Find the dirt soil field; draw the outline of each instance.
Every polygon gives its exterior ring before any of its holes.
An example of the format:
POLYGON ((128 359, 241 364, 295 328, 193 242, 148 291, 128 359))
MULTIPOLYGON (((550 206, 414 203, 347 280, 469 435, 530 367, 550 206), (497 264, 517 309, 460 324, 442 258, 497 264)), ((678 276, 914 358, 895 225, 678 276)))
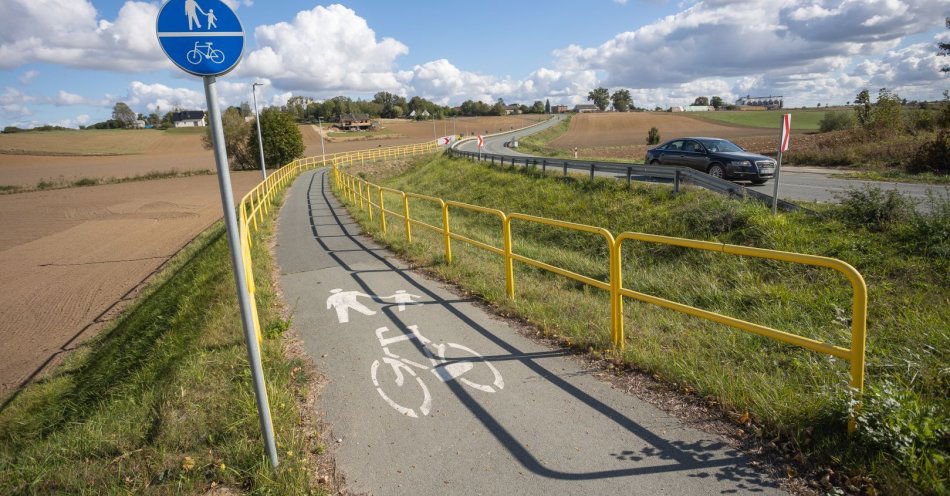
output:
POLYGON ((629 113, 576 114, 572 119, 568 132, 551 142, 551 146, 559 149, 568 150, 576 146, 585 148, 613 146, 645 145, 649 129, 654 126, 658 128, 662 140, 686 136, 709 136, 730 139, 754 136, 770 136, 775 134, 772 130, 733 126, 723 123, 716 123, 697 119, 677 113, 653 112, 633 112, 629 113))
MULTIPOLYGON (((222 215, 216 175, 181 178, 17 194, 0 196, 0 289, 0 338, 3 360, 0 364, 0 399, 40 370, 47 370, 60 361, 65 353, 103 328, 137 293, 147 279, 171 256, 222 215)), ((235 194, 242 196, 261 179, 257 172, 240 172, 231 176, 235 194)))
POLYGON ((165 172, 175 169, 180 171, 214 169, 213 155, 203 147, 200 134, 183 134, 149 130, 131 131, 118 130, 105 132, 89 131, 64 131, 64 137, 57 138, 56 132, 0 135, 0 185, 11 185, 27 187, 35 186, 39 181, 68 181, 86 178, 132 177, 155 171, 165 172), (20 150, 32 150, 34 154, 9 153, 21 146, 20 150), (135 154, 113 155, 117 151, 130 151, 135 154), (57 155, 65 153, 77 154, 69 156, 57 155))

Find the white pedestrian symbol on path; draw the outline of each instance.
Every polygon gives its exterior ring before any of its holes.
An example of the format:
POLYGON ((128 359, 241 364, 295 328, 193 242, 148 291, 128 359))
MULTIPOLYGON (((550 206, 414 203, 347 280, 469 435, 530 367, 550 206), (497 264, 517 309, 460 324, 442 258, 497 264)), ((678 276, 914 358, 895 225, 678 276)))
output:
POLYGON ((398 290, 394 295, 387 297, 383 297, 387 299, 392 298, 397 305, 398 303, 398 310, 401 312, 405 310, 406 304, 418 304, 412 298, 421 298, 421 296, 416 295, 408 293, 404 290, 398 290))
MULTIPOLYGON (((214 16, 212 10, 210 15, 202 10, 195 0, 185 0, 185 11, 189 24, 189 31, 194 30, 193 24, 198 26, 199 30, 202 26, 197 15, 196 10, 201 12, 203 15, 208 16, 209 22, 213 23, 216 18, 214 16)), ((212 27, 209 25, 209 30, 212 27)))
POLYGON ((327 300, 327 309, 334 308, 336 311, 339 323, 349 323, 349 310, 352 309, 364 315, 371 316, 376 314, 376 312, 368 308, 357 300, 359 296, 372 298, 372 296, 356 291, 349 291, 345 292, 341 289, 337 288, 330 291, 332 294, 327 300))

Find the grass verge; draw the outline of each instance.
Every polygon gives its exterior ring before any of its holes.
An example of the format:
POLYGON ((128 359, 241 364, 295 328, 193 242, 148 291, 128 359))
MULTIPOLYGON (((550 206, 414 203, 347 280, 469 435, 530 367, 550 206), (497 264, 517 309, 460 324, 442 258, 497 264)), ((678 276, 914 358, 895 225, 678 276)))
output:
POLYGON ((885 171, 859 171, 846 173, 832 174, 831 177, 844 179, 865 180, 887 182, 896 182, 913 183, 950 185, 950 175, 944 175, 929 173, 912 173, 896 170, 889 170, 885 171))
MULTIPOLYGON (((950 199, 937 199, 929 213, 895 207, 875 196, 856 198, 839 206, 815 205, 822 215, 788 214, 773 217, 765 206, 732 200, 691 187, 674 196, 667 187, 637 184, 631 190, 617 180, 545 177, 536 170, 500 169, 467 161, 441 157, 415 163, 409 170, 367 171, 371 178, 389 187, 489 207, 604 227, 612 232, 637 231, 836 257, 851 263, 867 277, 870 294, 867 385, 858 433, 848 437, 844 427, 850 411, 847 364, 818 354, 646 304, 625 301, 627 348, 619 359, 722 407, 767 445, 778 446, 789 456, 813 462, 815 484, 907 494, 941 493, 947 489, 950 374, 950 290, 950 199), (834 465, 835 469, 822 475, 817 467, 834 465)), ((838 273, 826 269, 663 246, 630 244, 624 250, 624 282, 628 288, 839 345, 849 346, 850 287, 838 273)), ((400 221, 391 218, 385 235, 359 211, 355 214, 366 230, 402 255, 455 282, 494 305, 500 313, 522 317, 569 346, 605 351, 609 346, 607 293, 516 262, 515 267, 516 300, 506 298, 501 258, 458 242, 453 243, 454 264, 445 264, 440 236, 415 228, 413 244, 406 244, 400 221)), ((513 235, 515 252, 604 281, 608 277, 607 246, 600 237, 515 221, 513 235)), ((452 230, 473 239, 501 247, 500 224, 495 217, 452 209, 452 230)), ((441 212, 423 201, 411 201, 413 217, 438 226, 441 212)))
POLYGON ((115 177, 105 178, 84 178, 73 180, 58 179, 42 180, 32 187, 8 186, 0 186, 0 194, 9 194, 72 188, 146 181, 164 179, 182 178, 196 176, 214 175, 215 171, 210 169, 181 171, 173 169, 169 171, 153 171, 139 175, 119 178, 115 177))
POLYGON ((269 220, 255 236, 254 253, 258 306, 265 337, 262 347, 265 373, 282 465, 274 472, 264 457, 226 238, 221 222, 211 227, 178 254, 113 326, 71 353, 66 362, 49 377, 22 390, 0 412, 0 494, 208 494, 212 489, 227 494, 305 494, 317 492, 308 469, 310 459, 322 450, 313 437, 301 401, 308 384, 305 362, 287 356, 286 343, 279 334, 290 325, 282 317, 271 279, 273 263, 266 242, 273 230, 269 220))

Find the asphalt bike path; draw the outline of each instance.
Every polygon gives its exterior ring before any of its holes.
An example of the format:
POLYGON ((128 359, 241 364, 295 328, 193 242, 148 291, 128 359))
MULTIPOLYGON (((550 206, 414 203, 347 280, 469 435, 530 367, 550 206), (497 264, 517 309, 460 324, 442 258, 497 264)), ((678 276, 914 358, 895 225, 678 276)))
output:
MULTIPOLYGON (((926 202, 931 194, 942 195, 950 195, 950 186, 943 185, 874 181, 829 177, 838 171, 833 170, 817 172, 818 169, 783 166, 781 174, 780 198, 787 200, 826 202, 838 202, 837 197, 850 189, 870 187, 896 190, 921 202, 926 202)), ((524 153, 504 146, 505 142, 535 134, 560 122, 561 116, 557 116, 541 124, 531 128, 485 138, 482 152, 513 157, 534 157, 540 160, 542 157, 524 153)), ((771 181, 761 185, 753 185, 747 182, 739 183, 748 188, 770 195, 773 191, 773 185, 771 181)), ((594 175, 626 180, 626 174, 596 171, 594 175)), ((461 151, 477 152, 477 145, 473 142, 466 142, 459 146, 461 151)), ((634 176, 633 179, 657 183, 670 183, 666 180, 634 176)), ((572 170, 576 174, 584 174, 582 170, 572 170)), ((554 172, 560 168, 553 167, 554 172)), ((923 209, 929 208, 924 204, 923 209)), ((776 133, 776 146, 778 138, 776 133)), ((643 157, 631 157, 639 159, 643 157)))
POLYGON ((345 487, 356 494, 541 494, 556 490, 560 494, 781 494, 775 483, 748 464, 749 459, 719 437, 684 425, 680 420, 593 377, 578 360, 524 337, 510 324, 487 313, 471 299, 461 298, 444 284, 424 277, 367 237, 330 191, 329 174, 322 170, 301 175, 292 186, 278 220, 276 253, 282 290, 308 354, 328 380, 319 403, 332 437, 336 465, 345 476, 345 487))

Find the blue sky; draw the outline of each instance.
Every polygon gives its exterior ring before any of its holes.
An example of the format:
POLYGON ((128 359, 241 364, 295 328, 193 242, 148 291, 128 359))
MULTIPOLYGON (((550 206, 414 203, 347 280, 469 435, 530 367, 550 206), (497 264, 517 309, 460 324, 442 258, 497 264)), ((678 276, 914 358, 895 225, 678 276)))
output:
MULTIPOLYGON (((402 2, 371 0, 326 2, 225 0, 235 5, 249 33, 248 53, 238 70, 222 79, 221 96, 228 105, 249 99, 249 83, 261 81, 268 104, 282 104, 290 95, 364 97, 381 90, 427 97, 444 104, 456 104, 467 98, 523 102, 544 99, 570 104, 582 102, 588 90, 598 85, 630 89, 638 106, 688 104, 697 95, 722 95, 727 101, 746 94, 783 94, 792 105, 845 103, 861 88, 893 87, 905 98, 939 98, 949 79, 938 68, 950 62, 936 56, 936 41, 950 38, 941 20, 950 13, 950 2, 931 0, 708 0, 704 1, 616 0, 479 1, 402 2)), ((160 2, 119 0, 4 0, 0 5, 0 125, 83 124, 106 119, 115 101, 126 101, 138 112, 203 107, 200 81, 167 64, 154 38, 154 19, 160 2)))

